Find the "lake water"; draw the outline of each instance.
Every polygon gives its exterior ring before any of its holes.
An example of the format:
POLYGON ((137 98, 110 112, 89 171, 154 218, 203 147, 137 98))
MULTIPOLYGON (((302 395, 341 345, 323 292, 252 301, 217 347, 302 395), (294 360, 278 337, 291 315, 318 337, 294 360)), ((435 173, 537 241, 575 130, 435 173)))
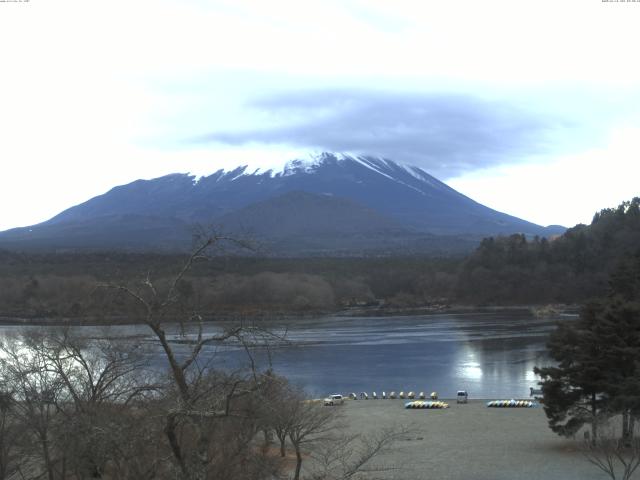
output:
MULTIPOLYGON (((458 389, 467 390, 471 398, 502 398, 525 397, 529 396, 529 387, 536 386, 537 379, 533 372, 534 367, 550 364, 545 348, 548 335, 560 318, 537 318, 525 312, 505 311, 501 312, 382 317, 333 317, 276 324, 269 326, 277 331, 287 330, 288 344, 270 350, 271 363, 274 370, 302 387, 312 396, 324 396, 330 393, 410 391, 439 392, 441 398, 453 398, 458 389)), ((239 349, 212 347, 203 349, 203 357, 227 368, 240 368, 246 363, 247 355, 239 349)), ((144 326, 109 327, 108 333, 100 327, 81 327, 85 334, 133 337, 154 347, 153 338, 144 326)), ((157 366, 162 364, 161 351, 152 347, 152 362, 157 366)), ((265 352, 258 352, 256 357, 262 366, 268 364, 265 352)), ((13 326, 2 326, 0 335, 19 329, 13 326)), ((207 325, 207 330, 213 332, 218 329, 213 325, 207 325)))
POLYGON ((354 318, 328 318, 312 325, 297 325, 290 330, 289 337, 300 346, 276 350, 273 359, 274 368, 315 395, 324 395, 328 393, 400 391, 437 391, 442 398, 453 398, 457 390, 467 390, 472 398, 508 398, 529 396, 529 387, 535 386, 538 380, 532 371, 534 367, 550 364, 545 347, 548 335, 555 327, 556 319, 539 319, 524 313, 505 313, 438 315, 399 317, 354 318))

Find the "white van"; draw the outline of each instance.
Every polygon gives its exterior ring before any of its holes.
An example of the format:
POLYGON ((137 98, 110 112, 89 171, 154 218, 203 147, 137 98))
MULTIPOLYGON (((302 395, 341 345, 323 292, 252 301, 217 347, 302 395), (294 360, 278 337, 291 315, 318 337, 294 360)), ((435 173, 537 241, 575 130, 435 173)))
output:
POLYGON ((338 394, 333 394, 328 397, 324 399, 324 405, 327 406, 341 405, 344 403, 344 399, 342 395, 338 394))

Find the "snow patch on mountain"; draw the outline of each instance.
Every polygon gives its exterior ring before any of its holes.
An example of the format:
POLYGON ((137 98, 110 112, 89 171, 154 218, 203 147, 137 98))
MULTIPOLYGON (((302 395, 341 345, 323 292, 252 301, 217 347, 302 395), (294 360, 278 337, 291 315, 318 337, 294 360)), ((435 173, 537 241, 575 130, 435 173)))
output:
POLYGON ((291 160, 279 166, 266 168, 247 165, 240 166, 230 171, 220 170, 214 174, 217 181, 225 180, 233 182, 247 176, 272 178, 285 177, 301 174, 307 174, 311 175, 318 172, 324 166, 334 163, 352 162, 365 168, 392 181, 399 183, 420 193, 425 194, 419 187, 406 182, 399 178, 407 174, 422 183, 426 183, 431 187, 439 189, 444 188, 439 182, 435 181, 431 176, 419 167, 401 164, 381 157, 365 156, 348 153, 321 152, 323 153, 310 153, 305 156, 291 160))
POLYGON ((373 162, 369 159, 362 157, 356 157, 358 158, 353 158, 353 160, 367 168, 371 170, 392 180, 394 180, 394 178, 387 174, 386 174, 374 166, 373 162))

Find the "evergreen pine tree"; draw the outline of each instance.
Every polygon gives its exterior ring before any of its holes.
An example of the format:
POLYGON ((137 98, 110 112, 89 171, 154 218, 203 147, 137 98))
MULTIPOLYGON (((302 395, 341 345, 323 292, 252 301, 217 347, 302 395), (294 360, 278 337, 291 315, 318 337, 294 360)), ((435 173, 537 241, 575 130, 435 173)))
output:
POLYGON ((597 422, 600 414, 606 410, 605 386, 607 373, 601 369, 603 357, 603 347, 591 329, 594 318, 592 313, 597 307, 591 304, 584 311, 578 324, 561 324, 551 336, 548 346, 552 358, 557 362, 557 366, 533 369, 541 378, 541 383, 544 399, 544 407, 551 429, 560 435, 571 436, 586 424, 590 424, 592 429, 592 438, 597 438, 597 422))
POLYGON ((561 435, 574 435, 584 424, 591 424, 594 442, 597 435, 597 422, 609 416, 620 414, 622 418, 622 438, 628 442, 632 437, 634 420, 640 413, 640 256, 636 255, 625 260, 611 277, 609 294, 603 301, 591 303, 584 308, 578 322, 559 325, 557 330, 552 334, 548 345, 551 356, 557 363, 556 367, 535 368, 535 372, 540 375, 546 413, 552 430, 561 435))

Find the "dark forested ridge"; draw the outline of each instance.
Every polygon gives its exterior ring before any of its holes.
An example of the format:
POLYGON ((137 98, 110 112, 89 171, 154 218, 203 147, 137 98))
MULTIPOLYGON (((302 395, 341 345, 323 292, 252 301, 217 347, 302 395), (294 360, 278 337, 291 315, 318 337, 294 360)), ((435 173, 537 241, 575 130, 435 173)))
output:
MULTIPOLYGON (((595 215, 591 225, 577 225, 559 237, 551 239, 518 235, 485 238, 475 252, 468 256, 427 256, 268 258, 257 256, 217 256, 198 262, 182 286, 183 294, 197 299, 202 309, 210 314, 232 313, 236 314, 313 313, 332 312, 346 307, 396 309, 452 304, 471 305, 510 305, 564 303, 579 303, 606 293, 610 273, 631 260, 640 248, 640 198, 635 198, 615 208, 605 209, 595 215)), ((59 316, 75 318, 104 315, 109 309, 109 300, 96 294, 95 285, 107 282, 139 284, 148 275, 159 280, 172 277, 185 259, 182 255, 126 253, 122 252, 41 254, 0 251, 0 316, 53 317, 59 316)))
POLYGON ((551 240, 536 237, 530 240, 521 235, 484 239, 478 249, 464 262, 459 274, 456 292, 457 297, 469 302, 504 303, 516 303, 581 302, 589 298, 601 296, 606 293, 609 275, 622 263, 627 262, 640 248, 640 197, 621 203, 617 208, 607 208, 595 214, 591 225, 578 225, 566 231, 563 235, 551 240))

